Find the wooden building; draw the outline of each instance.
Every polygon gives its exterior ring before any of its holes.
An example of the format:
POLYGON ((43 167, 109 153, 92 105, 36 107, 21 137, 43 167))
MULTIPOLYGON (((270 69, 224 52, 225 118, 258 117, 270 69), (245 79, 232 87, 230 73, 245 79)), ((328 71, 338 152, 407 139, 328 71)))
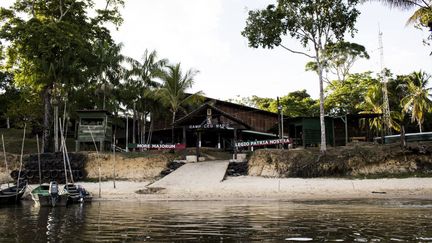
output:
MULTIPOLYGON (((224 101, 214 99, 206 98, 204 104, 192 110, 192 111, 177 118, 174 124, 175 135, 174 138, 174 143, 180 143, 184 144, 188 147, 202 146, 203 147, 212 147, 224 149, 232 149, 235 141, 246 141, 273 138, 278 136, 271 130, 278 123, 278 114, 250 107, 224 101)), ((172 126, 168 119, 155 121, 152 136, 152 143, 170 143, 172 126)))
POLYGON ((76 151, 79 151, 81 146, 85 145, 94 147, 94 143, 99 144, 99 150, 103 151, 106 146, 112 143, 112 118, 108 111, 102 110, 81 110, 77 112, 78 118, 76 122, 76 151))
MULTIPOLYGON (((375 134, 369 126, 369 121, 372 119, 381 119, 382 115, 380 114, 349 114, 345 116, 333 117, 325 117, 326 135, 326 141, 328 145, 335 146, 343 146, 350 142, 372 142, 378 134, 375 134)), ((312 146, 319 146, 321 140, 320 117, 296 117, 294 118, 284 118, 284 130, 287 130, 290 138, 292 139, 294 146, 301 146, 305 147, 312 146)))

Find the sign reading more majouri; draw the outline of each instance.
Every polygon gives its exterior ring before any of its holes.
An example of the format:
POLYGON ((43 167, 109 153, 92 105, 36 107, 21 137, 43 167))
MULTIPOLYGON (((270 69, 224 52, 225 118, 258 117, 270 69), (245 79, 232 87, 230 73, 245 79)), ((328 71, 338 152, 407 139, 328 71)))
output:
POLYGON ((128 146, 129 148, 146 149, 157 149, 161 150, 168 149, 168 150, 173 149, 184 149, 186 146, 183 144, 134 144, 130 143, 128 146))
POLYGON ((236 147, 245 147, 266 146, 271 145, 286 144, 290 144, 292 140, 288 139, 274 139, 272 140, 264 140, 254 141, 240 142, 236 143, 236 147))

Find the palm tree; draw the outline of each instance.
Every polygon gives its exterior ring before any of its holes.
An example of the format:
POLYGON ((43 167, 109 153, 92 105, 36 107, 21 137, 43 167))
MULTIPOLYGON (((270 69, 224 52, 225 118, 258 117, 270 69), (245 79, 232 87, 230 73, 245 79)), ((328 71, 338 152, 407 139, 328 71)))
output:
POLYGON ((394 7, 406 10, 414 8, 418 8, 408 20, 406 24, 413 24, 418 23, 420 26, 428 28, 432 31, 432 0, 368 0, 371 1, 379 1, 391 7, 394 7))
POLYGON ((167 65, 168 61, 167 59, 158 59, 157 52, 153 50, 150 52, 146 49, 142 57, 141 62, 131 58, 127 58, 127 62, 131 65, 131 69, 127 71, 127 82, 130 87, 128 91, 132 98, 130 101, 134 111, 133 126, 133 133, 132 142, 135 143, 135 122, 138 116, 139 117, 140 125, 139 124, 141 142, 145 141, 145 136, 146 118, 151 108, 147 105, 152 98, 151 94, 161 85, 155 80, 161 77, 163 72, 163 68, 167 65), (137 110, 141 110, 141 114, 138 114, 137 110))
MULTIPOLYGON (((383 114, 383 101, 382 103, 383 96, 382 87, 383 83, 377 83, 370 86, 368 92, 367 92, 363 102, 357 105, 356 108, 361 109, 360 114, 383 114)), ((401 119, 401 114, 392 110, 390 113, 389 129, 392 129, 396 131, 400 131, 400 126, 397 121, 401 119)), ((377 132, 377 133, 382 132, 384 128, 382 118, 377 117, 375 118, 369 119, 369 126, 377 132)), ((365 120, 364 118, 362 121, 364 125, 365 120)))
POLYGON ((122 65, 121 65, 125 58, 120 52, 122 48, 122 44, 116 44, 107 42, 103 40, 96 46, 95 54, 100 58, 100 62, 96 71, 97 73, 97 83, 96 94, 102 94, 103 96, 102 108, 103 110, 107 109, 106 104, 106 99, 107 95, 113 90, 114 86, 119 84, 124 72, 122 65))
POLYGON ((432 88, 428 87, 429 85, 429 81, 431 76, 422 71, 417 72, 413 72, 411 75, 407 76, 407 85, 406 83, 407 94, 401 101, 403 107, 403 111, 411 114, 411 122, 417 121, 419 128, 420 134, 422 131, 422 124, 424 120, 424 116, 426 112, 432 111, 432 102, 430 98, 431 96, 430 92, 432 88))
POLYGON ((195 102, 201 99, 202 93, 201 91, 191 94, 185 92, 192 87, 194 83, 194 78, 198 71, 191 69, 183 74, 179 63, 174 65, 168 66, 166 72, 162 75, 163 85, 159 91, 162 101, 167 105, 172 113, 172 142, 174 145, 174 124, 176 116, 179 110, 185 111, 184 106, 195 102))

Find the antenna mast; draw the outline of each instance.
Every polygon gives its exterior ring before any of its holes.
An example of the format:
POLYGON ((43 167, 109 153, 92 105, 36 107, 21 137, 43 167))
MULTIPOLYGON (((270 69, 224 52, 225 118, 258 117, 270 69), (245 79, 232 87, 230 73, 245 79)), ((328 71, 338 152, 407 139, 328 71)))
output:
POLYGON ((386 72, 384 65, 384 61, 383 42, 383 37, 382 39, 383 34, 379 27, 379 44, 380 54, 381 74, 382 82, 383 102, 383 111, 384 126, 383 131, 384 129, 384 135, 389 135, 391 134, 390 113, 389 102, 388 98, 387 81, 388 83, 386 72))

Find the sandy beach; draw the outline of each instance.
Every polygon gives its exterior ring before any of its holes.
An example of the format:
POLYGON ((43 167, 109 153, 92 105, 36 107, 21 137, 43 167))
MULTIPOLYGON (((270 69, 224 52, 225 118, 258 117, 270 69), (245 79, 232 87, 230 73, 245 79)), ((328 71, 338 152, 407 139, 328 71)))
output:
MULTIPOLYGON (((94 195, 94 200, 100 201, 109 200, 119 200, 136 201, 159 200, 163 201, 176 200, 327 200, 373 198, 378 198, 427 199, 432 200, 432 178, 381 179, 346 179, 324 178, 311 179, 289 178, 280 179, 246 176, 239 177, 229 177, 219 183, 211 185, 196 185, 192 187, 173 186, 151 194, 140 194, 135 192, 146 188, 150 183, 149 181, 136 182, 132 181, 116 181, 116 188, 113 187, 113 181, 105 181, 101 183, 101 198, 99 198, 99 183, 95 182, 78 182, 94 195)), ((34 188, 36 184, 29 187, 34 188)))

